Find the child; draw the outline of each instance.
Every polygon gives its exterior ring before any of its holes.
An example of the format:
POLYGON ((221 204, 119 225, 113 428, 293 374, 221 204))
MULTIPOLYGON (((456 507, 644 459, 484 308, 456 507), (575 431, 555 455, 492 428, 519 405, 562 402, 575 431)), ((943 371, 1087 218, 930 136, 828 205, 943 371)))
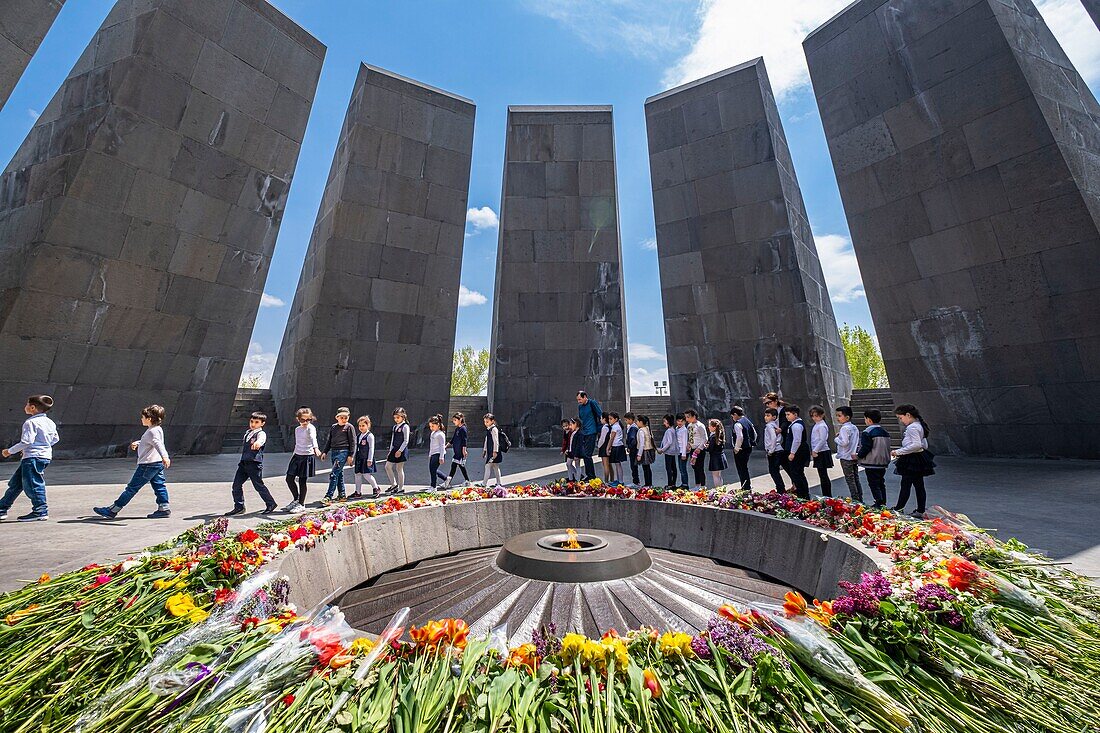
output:
POLYGON ((375 462, 375 439, 371 431, 372 423, 370 415, 364 415, 357 419, 357 428, 359 433, 356 446, 354 464, 355 491, 350 497, 354 499, 359 499, 363 496, 361 490, 364 479, 370 483, 373 489, 371 498, 377 498, 380 494, 380 488, 374 476, 377 470, 375 462))
POLYGON ((850 496, 855 502, 863 503, 862 489, 859 478, 858 465, 855 454, 860 444, 860 430, 851 423, 853 412, 850 406, 840 406, 835 410, 836 420, 840 426, 835 441, 837 450, 836 455, 841 465, 845 481, 848 487, 850 496))
POLYGON ((602 425, 597 441, 597 454, 601 459, 603 470, 603 479, 606 483, 612 481, 609 456, 610 450, 610 421, 608 413, 604 413, 601 417, 602 425))
MULTIPOLYGON (((152 485, 158 510, 146 516, 150 518, 167 518, 171 515, 169 498, 164 471, 172 463, 164 444, 163 430, 160 426, 165 416, 165 410, 162 406, 154 404, 142 409, 140 413, 141 424, 147 428, 141 438, 130 443, 130 449, 137 452, 137 466, 131 479, 120 495, 111 506, 93 507, 94 512, 101 517, 114 520, 120 510, 127 505, 147 482, 152 485)), ((274 501, 269 501, 269 507, 274 510, 274 501)), ((243 498, 241 501, 243 513, 243 498)))
POLYGON ((583 465, 584 453, 583 436, 580 418, 572 418, 568 421, 570 442, 566 453, 567 463, 567 475, 569 481, 581 481, 585 476, 583 465))
POLYGON ((318 446, 316 428, 312 423, 315 418, 310 408, 301 406, 294 415, 298 424, 294 431, 295 439, 294 451, 286 470, 286 481, 292 494, 292 501, 282 509, 285 511, 292 512, 305 509, 307 480, 315 474, 315 457, 319 457, 321 453, 318 446))
POLYGON ((935 464, 929 451, 927 438, 931 431, 915 406, 910 404, 898 405, 895 412, 899 420, 905 427, 901 447, 891 452, 891 456, 896 459, 895 471, 901 478, 899 499, 893 511, 903 512, 908 501, 911 489, 916 489, 917 508, 913 513, 914 517, 923 518, 926 510, 926 495, 924 478, 935 473, 935 464))
POLYGON ((745 490, 751 490, 751 478, 749 473, 748 464, 756 438, 756 431, 754 426, 744 413, 744 409, 740 406, 733 406, 729 412, 733 420, 734 454, 734 461, 741 488, 745 490))
POLYGON ((45 415, 55 403, 50 395, 33 395, 27 398, 24 411, 29 417, 22 425, 20 441, 1 452, 4 459, 18 453, 23 454, 20 464, 9 481, 7 489, 0 503, 0 520, 6 520, 10 509, 17 495, 22 491, 32 502, 32 512, 18 517, 18 521, 48 521, 48 512, 44 471, 52 460, 52 447, 60 441, 56 424, 45 415))
POLYGON ((686 423, 686 416, 682 413, 676 414, 676 429, 678 456, 677 460, 678 464, 680 479, 680 488, 685 490, 689 489, 688 482, 688 429, 686 423))
POLYGON ((264 483, 262 477, 262 466, 266 441, 266 433, 264 428, 267 418, 266 413, 254 412, 250 415, 249 428, 243 436, 241 457, 232 485, 233 510, 225 516, 232 516, 243 513, 245 509, 243 487, 245 480, 250 480, 254 488, 266 505, 263 514, 269 514, 277 509, 277 503, 264 483))
POLYGON ((446 434, 443 429, 443 421, 440 415, 429 419, 428 425, 431 431, 429 442, 429 457, 430 487, 432 491, 436 490, 438 482, 447 480, 447 475, 440 470, 445 458, 447 441, 446 434))
POLYGON ((637 416, 638 427, 636 462, 642 467, 643 486, 649 487, 653 486, 652 468, 656 455, 656 451, 652 433, 649 426, 650 422, 648 416, 637 416))
POLYGON ((696 489, 706 488, 705 471, 706 473, 705 453, 707 448, 708 440, 707 432, 703 424, 699 422, 696 411, 689 409, 684 412, 688 436, 688 459, 693 467, 696 489))
POLYGON ((410 430, 407 420, 407 414, 404 408, 400 407, 393 411, 394 426, 391 433, 391 445, 387 456, 386 471, 392 484, 387 490, 387 494, 399 494, 404 492, 404 464, 407 460, 407 452, 410 436, 410 430))
POLYGON ((331 458, 332 466, 328 489, 322 503, 326 505, 331 504, 334 498, 338 501, 346 501, 344 475, 344 467, 353 465, 357 438, 354 427, 350 423, 350 409, 346 407, 339 407, 335 416, 336 421, 330 428, 321 455, 322 461, 331 458))
POLYGON ((787 405, 784 409, 789 426, 783 440, 785 457, 784 467, 791 479, 798 497, 806 501, 810 498, 808 483, 804 471, 811 461, 811 452, 805 424, 800 415, 800 408, 796 405, 787 405))
POLYGON ((624 482, 623 463, 627 458, 627 450, 625 445, 624 432, 618 413, 611 411, 608 415, 609 420, 608 459, 611 467, 610 472, 610 481, 612 485, 620 485, 624 482))
POLYGON ((630 467, 632 481, 631 486, 637 488, 639 484, 639 472, 638 468, 639 462, 637 455, 638 447, 638 438, 639 428, 637 424, 637 416, 632 412, 628 412, 622 417, 626 425, 624 434, 625 436, 625 445, 628 456, 628 460, 630 467))
POLYGON ((485 459, 484 483, 487 488, 491 476, 495 476, 498 487, 503 485, 500 465, 502 461, 500 430, 496 423, 495 416, 491 413, 486 413, 483 418, 484 425, 486 429, 486 436, 482 455, 485 459))
POLYGON ((787 492, 780 471, 784 456, 783 449, 783 434, 778 422, 778 414, 776 409, 769 407, 764 410, 764 448, 767 456, 769 474, 773 481, 775 491, 781 494, 787 492))
POLYGON ((723 451, 725 442, 724 428, 721 421, 717 419, 710 419, 708 423, 708 439, 706 449, 708 456, 708 466, 715 489, 723 484, 722 472, 729 466, 723 451))
POLYGON ((829 427, 825 420, 825 411, 821 406, 815 405, 810 408, 809 413, 813 422, 810 435, 810 446, 813 465, 818 472, 821 494, 826 497, 832 497, 831 482, 828 470, 834 466, 832 451, 829 447, 829 427))
POLYGON ((665 414, 662 422, 664 429, 661 445, 657 448, 657 452, 665 457, 666 481, 665 489, 671 489, 676 486, 678 449, 676 433, 676 417, 671 414, 665 414))
POLYGON ((451 421, 455 428, 450 444, 452 451, 452 460, 449 475, 444 484, 444 489, 449 489, 457 471, 461 470, 466 486, 470 483, 466 467, 466 462, 468 455, 468 433, 465 422, 464 413, 457 412, 452 415, 451 421))
POLYGON ((568 456, 571 440, 571 421, 563 418, 560 422, 560 427, 562 431, 562 442, 560 454, 565 458, 567 473, 570 477, 572 481, 571 462, 568 456))
POLYGON ((885 475, 890 459, 890 435, 880 424, 882 416, 880 410, 870 409, 864 413, 865 429, 861 432, 859 448, 856 457, 865 472, 868 485, 872 495, 874 508, 881 509, 886 506, 887 498, 885 483, 885 475))

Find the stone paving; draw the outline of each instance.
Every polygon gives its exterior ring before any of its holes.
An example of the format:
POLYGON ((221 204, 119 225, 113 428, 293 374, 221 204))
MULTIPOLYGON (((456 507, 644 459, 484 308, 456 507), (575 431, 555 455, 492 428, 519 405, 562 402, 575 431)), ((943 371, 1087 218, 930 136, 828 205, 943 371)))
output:
MULTIPOLYGON (((144 518, 154 507, 151 489, 145 488, 114 522, 95 518, 90 507, 112 502, 132 473, 133 462, 121 459, 55 461, 47 471, 51 521, 20 524, 11 520, 0 524, 0 590, 8 590, 45 572, 56 574, 95 561, 106 562, 168 539, 198 522, 217 516, 231 507, 230 486, 237 455, 179 456, 168 473, 174 515, 165 521, 144 518)), ((968 514, 978 525, 999 530, 1001 538, 1014 536, 1085 574, 1100 575, 1100 510, 1094 502, 1100 480, 1100 464, 1084 461, 995 460, 940 457, 938 473, 929 479, 929 503, 968 514)), ((552 480, 564 475, 557 451, 550 448, 509 452, 503 467, 506 483, 552 480)), ((290 499, 282 477, 289 455, 268 455, 264 475, 275 497, 282 503, 290 499)), ((262 505, 249 486, 245 489, 249 512, 233 520, 234 528, 254 526, 267 519, 257 513, 262 505)), ((414 452, 406 472, 413 482, 427 480, 427 455, 414 452)), ((757 491, 770 487, 761 453, 757 451, 750 465, 757 491)), ((310 496, 314 503, 323 496, 328 479, 327 472, 310 480, 310 496)), ((898 478, 890 473, 887 484, 891 501, 897 497, 898 478)), ((26 499, 20 498, 11 512, 12 517, 27 511, 26 499)), ((481 479, 481 461, 471 458, 472 478, 481 479)), ((16 463, 5 460, 0 466, 5 479, 16 463)), ((847 494, 836 469, 835 494, 847 494)), ((425 483, 409 483, 410 492, 425 488, 425 483)), ((655 478, 662 480, 663 464, 656 465, 655 478)), ((814 487, 817 473, 807 474, 814 487)), ((385 473, 380 471, 380 484, 385 487, 385 473)))

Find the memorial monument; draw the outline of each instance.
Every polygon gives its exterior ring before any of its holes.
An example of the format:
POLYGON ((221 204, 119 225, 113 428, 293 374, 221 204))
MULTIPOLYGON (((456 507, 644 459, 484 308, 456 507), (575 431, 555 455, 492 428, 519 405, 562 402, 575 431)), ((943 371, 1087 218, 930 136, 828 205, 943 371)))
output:
POLYGON ((490 409, 516 442, 533 447, 560 444, 559 420, 576 414, 575 393, 584 388, 607 409, 625 410, 627 400, 627 364, 612 112, 611 106, 513 106, 509 108, 499 236, 488 395, 490 409))
POLYGON ((241 371, 325 52, 323 45, 263 0, 188 3, 160 0, 117 3, 0 178, 0 252, 5 262, 0 287, 0 433, 17 435, 27 394, 49 391, 58 405, 51 414, 63 427, 57 456, 94 456, 123 452, 140 433, 139 410, 154 401, 167 407, 167 445, 173 452, 216 452, 219 447, 241 371))
POLYGON ((323 425, 340 405, 350 406, 354 417, 368 413, 376 426, 390 425, 392 411, 399 406, 407 409, 415 445, 430 416, 448 409, 476 106, 466 99, 366 64, 360 67, 290 313, 271 387, 284 428, 289 432, 296 407, 309 404, 323 425))
POLYGON ((2 109, 45 36, 52 26, 66 0, 5 0, 0 6, 0 109, 2 109))
POLYGON ((896 3, 868 0, 857 2, 807 38, 804 49, 895 401, 916 403, 932 426, 933 449, 960 453, 1100 457, 1100 304, 1100 107, 1029 0, 1012 3, 984 0, 953 3, 896 3))
POLYGON ((645 102, 671 396, 675 412, 694 407, 713 417, 728 417, 731 405, 744 404, 756 420, 760 396, 773 389, 805 412, 811 404, 822 404, 830 416, 835 405, 848 403, 851 382, 834 314, 779 115, 762 59, 757 59, 657 95, 645 102))

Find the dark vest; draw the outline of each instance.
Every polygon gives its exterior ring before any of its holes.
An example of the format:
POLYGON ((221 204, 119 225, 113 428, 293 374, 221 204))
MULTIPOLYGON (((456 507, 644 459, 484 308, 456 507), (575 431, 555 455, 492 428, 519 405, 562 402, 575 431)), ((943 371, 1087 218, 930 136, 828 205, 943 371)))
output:
POLYGON ((248 437, 252 430, 247 430, 244 435, 241 457, 241 461, 245 461, 263 463, 264 450, 266 443, 257 450, 253 450, 251 447, 252 438, 248 437))
POLYGON ((751 449, 755 441, 755 427, 751 421, 747 416, 743 416, 736 421, 742 426, 744 435, 742 449, 748 448, 751 449))
MULTIPOLYGON (((802 425, 802 437, 800 445, 795 455, 795 462, 809 465, 811 457, 810 442, 810 432, 808 428, 801 418, 797 418, 791 425, 798 424, 802 425)), ((783 445, 785 453, 790 454, 793 443, 793 433, 789 426, 783 436, 783 445)))

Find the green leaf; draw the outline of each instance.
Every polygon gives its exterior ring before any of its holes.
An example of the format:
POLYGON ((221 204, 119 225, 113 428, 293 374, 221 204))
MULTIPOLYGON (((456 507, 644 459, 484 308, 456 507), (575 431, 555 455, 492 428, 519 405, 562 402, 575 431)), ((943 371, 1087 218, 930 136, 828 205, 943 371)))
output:
POLYGON ((135 636, 137 637, 140 647, 147 657, 151 658, 153 655, 151 642, 146 632, 139 628, 140 629, 135 629, 135 636))
POLYGON ((89 609, 82 612, 81 617, 81 623, 83 627, 89 630, 94 630, 95 626, 95 612, 89 609))

